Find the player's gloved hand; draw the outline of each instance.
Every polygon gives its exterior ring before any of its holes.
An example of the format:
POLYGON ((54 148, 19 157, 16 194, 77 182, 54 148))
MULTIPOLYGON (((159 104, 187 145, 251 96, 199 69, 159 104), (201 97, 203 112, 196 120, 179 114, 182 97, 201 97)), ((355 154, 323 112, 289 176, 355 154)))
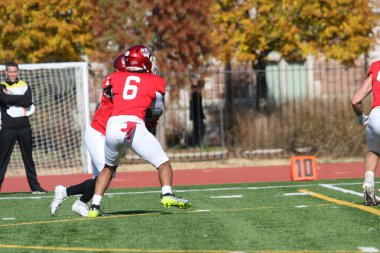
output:
POLYGON ((357 122, 361 125, 366 125, 368 123, 369 117, 370 116, 368 116, 363 113, 361 116, 357 116, 357 122))
POLYGON ((158 119, 148 119, 150 120, 145 119, 145 124, 146 128, 151 129, 155 128, 156 127, 158 123, 158 119))
POLYGON ((153 114, 150 108, 146 111, 146 115, 144 119, 146 128, 151 129, 155 128, 157 126, 159 118, 160 118, 161 114, 157 115, 153 115, 153 114))

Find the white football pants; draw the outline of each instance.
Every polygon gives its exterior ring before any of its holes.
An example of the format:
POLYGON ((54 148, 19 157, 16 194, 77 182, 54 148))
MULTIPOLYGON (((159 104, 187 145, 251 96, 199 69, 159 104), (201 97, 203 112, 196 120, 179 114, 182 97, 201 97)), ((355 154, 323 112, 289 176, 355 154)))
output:
POLYGON ((86 129, 84 137, 84 141, 87 149, 91 157, 92 164, 93 170, 93 177, 95 177, 103 170, 105 163, 104 151, 105 141, 105 136, 90 126, 89 125, 86 129))
POLYGON ((367 124, 366 135, 367 145, 368 147, 368 151, 376 153, 378 155, 380 155, 380 107, 376 107, 371 110, 371 111, 369 115, 368 126, 367 124))
POLYGON ((144 122, 136 116, 126 116, 122 115, 120 116, 112 116, 109 120, 107 124, 105 147, 105 163, 110 166, 114 166, 119 165, 120 159, 125 152, 128 147, 144 160, 151 164, 157 169, 162 164, 168 161, 169 159, 156 138, 147 129, 144 122))

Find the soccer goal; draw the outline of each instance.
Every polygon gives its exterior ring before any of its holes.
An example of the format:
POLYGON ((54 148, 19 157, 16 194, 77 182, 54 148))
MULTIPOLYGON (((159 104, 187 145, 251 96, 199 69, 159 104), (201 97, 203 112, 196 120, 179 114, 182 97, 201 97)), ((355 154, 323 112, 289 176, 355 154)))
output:
MULTIPOLYGON (((29 118, 31 123, 33 134, 33 155, 38 175, 59 174, 68 174, 82 172, 87 172, 89 163, 89 156, 85 148, 83 140, 84 130, 89 123, 88 72, 88 67, 86 62, 70 62, 66 63, 19 64, 20 71, 19 78, 29 83, 32 90, 33 100, 36 110, 29 118)), ((18 175, 24 175, 25 172, 20 150, 16 142, 15 149, 11 156, 11 160, 8 166, 7 174, 18 175)), ((0 79, 5 81, 4 65, 0 65, 0 79)))

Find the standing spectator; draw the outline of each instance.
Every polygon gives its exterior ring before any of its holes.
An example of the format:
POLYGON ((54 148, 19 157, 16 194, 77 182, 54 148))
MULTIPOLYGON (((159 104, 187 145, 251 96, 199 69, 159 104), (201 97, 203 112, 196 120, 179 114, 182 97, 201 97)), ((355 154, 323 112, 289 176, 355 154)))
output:
POLYGON ((204 121, 205 117, 203 110, 202 97, 202 91, 205 83, 203 79, 199 79, 195 85, 192 85, 191 89, 190 110, 190 120, 192 120, 193 124, 193 129, 190 141, 190 145, 194 147, 196 146, 200 146, 202 143, 203 138, 205 133, 205 125, 204 121))
POLYGON ((380 151, 380 80, 379 76, 380 66, 380 61, 372 63, 367 73, 367 77, 363 82, 352 98, 352 107, 357 117, 357 120, 360 125, 367 125, 366 132, 366 138, 368 150, 365 159, 365 171, 363 187, 364 193, 364 204, 369 206, 376 205, 378 202, 375 195, 375 172, 379 161, 380 151), (362 101, 368 96, 372 91, 373 100, 369 116, 365 115, 362 101))
POLYGON ((28 183, 33 194, 43 194, 48 192, 41 187, 37 179, 35 166, 32 155, 32 132, 28 116, 30 116, 34 111, 34 106, 32 103, 32 94, 30 86, 24 81, 18 79, 19 69, 17 63, 13 62, 5 63, 5 68, 6 80, 0 84, 0 98, 1 116, 0 145, 0 189, 3 182, 4 178, 10 159, 11 154, 14 148, 16 141, 18 141, 20 148, 26 172, 28 183))
POLYGON ((111 116, 107 124, 106 132, 105 151, 105 164, 104 169, 100 172, 96 185, 91 207, 89 213, 89 217, 96 217, 101 215, 100 206, 104 193, 111 179, 119 164, 121 156, 128 147, 143 159, 151 164, 158 170, 158 174, 161 186, 161 203, 165 206, 175 206, 181 208, 188 208, 192 205, 189 201, 175 196, 172 192, 172 180, 173 174, 171 164, 166 154, 157 140, 148 130, 146 126, 150 128, 154 127, 163 112, 163 101, 166 83, 162 78, 156 75, 152 74, 152 60, 153 56, 148 48, 142 45, 137 45, 128 49, 125 54, 125 60, 126 72, 116 72, 112 73, 107 76, 108 81, 104 87, 105 90, 110 86, 112 87, 113 109, 111 116))

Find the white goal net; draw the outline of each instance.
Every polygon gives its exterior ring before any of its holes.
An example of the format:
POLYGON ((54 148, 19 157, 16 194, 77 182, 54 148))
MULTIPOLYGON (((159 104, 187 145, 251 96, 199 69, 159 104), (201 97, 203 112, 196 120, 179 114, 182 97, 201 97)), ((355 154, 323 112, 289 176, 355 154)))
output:
MULTIPOLYGON (((32 128, 33 136, 33 156, 38 175, 57 174, 69 174, 87 171, 87 166, 89 158, 84 146, 83 137, 85 127, 89 122, 88 77, 88 68, 87 63, 83 62, 77 63, 71 62, 67 63, 25 64, 19 64, 20 71, 19 78, 29 83, 32 89, 33 101, 36 109, 34 113, 29 117, 32 128)), ((7 175, 24 175, 25 171, 18 143, 17 141, 11 156, 11 160, 8 166, 7 175)), ((4 65, 0 65, 0 80, 5 80, 4 65)))

